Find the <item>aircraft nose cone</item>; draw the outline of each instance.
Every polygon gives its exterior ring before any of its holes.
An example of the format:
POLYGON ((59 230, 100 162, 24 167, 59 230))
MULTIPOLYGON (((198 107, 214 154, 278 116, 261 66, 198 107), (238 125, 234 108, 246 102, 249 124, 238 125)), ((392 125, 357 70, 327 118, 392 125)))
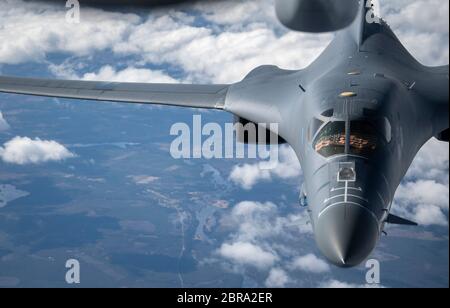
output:
POLYGON ((328 260, 332 263, 340 267, 353 267, 362 263, 371 253, 375 247, 379 237, 379 228, 377 219, 369 210, 361 206, 350 204, 341 204, 343 205, 332 206, 324 210, 319 217, 316 226, 316 240, 319 248, 328 260))

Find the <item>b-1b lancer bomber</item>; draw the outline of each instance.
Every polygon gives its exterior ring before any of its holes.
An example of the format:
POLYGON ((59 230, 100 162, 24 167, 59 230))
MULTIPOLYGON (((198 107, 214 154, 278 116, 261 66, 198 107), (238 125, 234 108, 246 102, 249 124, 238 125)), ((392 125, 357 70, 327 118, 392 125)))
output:
POLYGON ((152 84, 54 80, 8 77, 0 77, 0 92, 76 99, 146 104, 158 104, 223 110, 232 114, 242 123, 277 123, 279 140, 288 144, 295 150, 304 172, 305 181, 301 190, 300 203, 308 209, 317 245, 330 262, 341 267, 354 267, 364 261, 374 250, 387 223, 413 225, 414 223, 391 214, 391 207, 395 193, 417 153, 428 140, 434 137, 442 141, 449 141, 449 66, 429 67, 420 64, 405 48, 385 21, 374 17, 370 2, 353 0, 276 0, 277 16, 284 25, 294 31, 319 32, 336 31, 336 36, 329 46, 311 65, 301 70, 285 70, 272 66, 261 66, 249 73, 241 82, 225 85, 152 84))

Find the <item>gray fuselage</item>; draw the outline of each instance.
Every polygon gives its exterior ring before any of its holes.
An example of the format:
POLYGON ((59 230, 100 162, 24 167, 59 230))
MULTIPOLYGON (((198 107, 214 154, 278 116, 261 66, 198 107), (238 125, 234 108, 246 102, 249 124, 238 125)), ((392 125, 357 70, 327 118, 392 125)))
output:
POLYGON ((300 161, 304 174, 305 181, 301 197, 306 200, 317 244, 320 249, 330 262, 342 267, 356 266, 366 259, 375 247, 389 215, 395 192, 420 148, 431 138, 448 129, 448 68, 428 68, 418 63, 407 51, 385 23, 377 24, 366 24, 360 17, 351 27, 338 33, 335 39, 319 58, 306 69, 299 71, 285 71, 272 66, 265 66, 255 69, 242 82, 232 86, 229 90, 225 104, 225 109, 244 118, 250 118, 257 123, 268 123, 275 118, 279 124, 279 135, 293 147, 300 161), (266 109, 255 116, 256 105, 266 104, 266 109))

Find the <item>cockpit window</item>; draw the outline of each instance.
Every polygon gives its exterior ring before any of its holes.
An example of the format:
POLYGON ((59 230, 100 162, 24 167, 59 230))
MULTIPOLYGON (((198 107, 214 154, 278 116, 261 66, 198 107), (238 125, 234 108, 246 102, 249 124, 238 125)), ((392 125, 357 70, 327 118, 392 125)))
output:
POLYGON ((384 141, 383 139, 374 127, 369 122, 363 121, 352 121, 350 125, 350 153, 354 155, 362 156, 366 157, 371 155, 379 146, 383 145, 384 141))
POLYGON ((326 124, 317 135, 313 143, 313 147, 315 151, 326 158, 331 157, 336 155, 347 154, 369 157, 379 148, 385 145, 387 142, 381 133, 368 121, 351 121, 350 124, 349 140, 347 142, 346 126, 346 122, 342 121, 337 121, 326 124))
POLYGON ((316 152, 325 157, 330 157, 336 155, 345 153, 346 138, 345 127, 345 122, 342 121, 338 122, 331 122, 326 125, 319 133, 314 141, 313 145, 316 152))

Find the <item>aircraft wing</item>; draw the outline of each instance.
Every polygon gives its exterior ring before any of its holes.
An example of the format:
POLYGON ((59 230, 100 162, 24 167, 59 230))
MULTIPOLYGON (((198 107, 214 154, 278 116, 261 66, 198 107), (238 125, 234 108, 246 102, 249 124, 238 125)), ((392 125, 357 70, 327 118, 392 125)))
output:
POLYGON ((223 109, 229 85, 203 85, 169 84, 131 83, 86 81, 23 78, 0 76, 0 92, 40 96, 87 100, 121 102, 128 103, 170 105, 184 107, 215 109, 223 109))

